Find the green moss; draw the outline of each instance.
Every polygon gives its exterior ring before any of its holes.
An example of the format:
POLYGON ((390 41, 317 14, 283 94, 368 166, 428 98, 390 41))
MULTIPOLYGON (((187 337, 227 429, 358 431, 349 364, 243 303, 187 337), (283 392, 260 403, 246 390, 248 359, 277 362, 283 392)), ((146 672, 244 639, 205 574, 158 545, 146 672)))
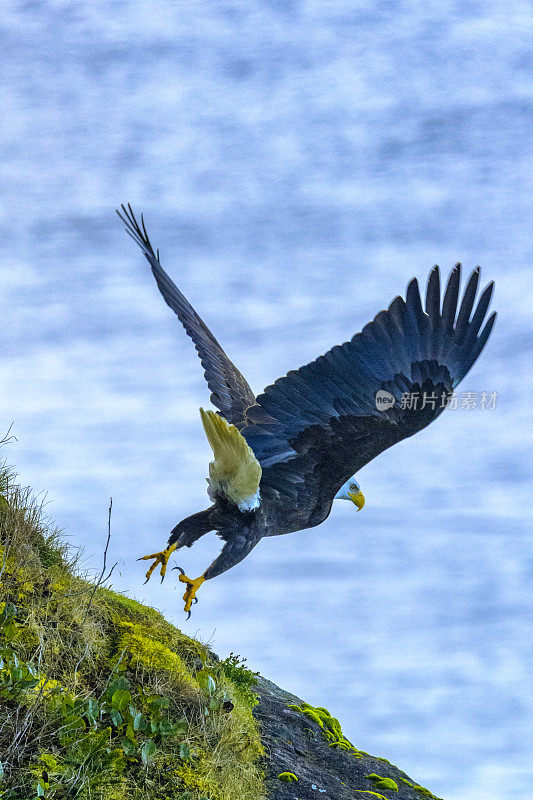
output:
POLYGON ((343 735, 340 723, 336 718, 332 716, 328 710, 322 707, 314 707, 304 702, 300 705, 290 704, 287 706, 292 710, 302 714, 317 724, 321 729, 322 733, 329 743, 329 747, 348 751, 358 758, 362 758, 364 754, 360 751, 343 735))
POLYGON ((376 797, 380 800, 387 800, 387 798, 379 793, 367 790, 353 790, 357 793, 359 793, 367 795, 374 797, 376 797))
POLYGON ((401 782, 414 790, 422 797, 430 798, 430 800, 443 800, 434 795, 427 789, 417 784, 413 783, 406 779, 400 777, 399 779, 401 782))
POLYGON ((290 772, 283 772, 278 775, 278 779, 284 782, 290 783, 295 782, 299 780, 297 776, 294 773, 290 772))
POLYGON ((124 595, 101 587, 99 591, 99 598, 113 622, 119 623, 125 621, 136 623, 142 628, 150 631, 150 638, 158 641, 174 649, 179 649, 182 658, 189 663, 197 663, 212 660, 212 655, 207 647, 182 633, 179 629, 170 623, 157 611, 142 604, 135 600, 124 595))
POLYGON ((371 780, 375 787, 380 789, 398 792, 398 785, 393 779, 385 777, 380 776, 375 773, 372 773, 364 777, 371 780))
POLYGON ((171 674, 181 685, 182 692, 189 691, 193 695, 198 692, 200 687, 182 658, 165 645, 144 634, 141 627, 131 622, 122 621, 117 624, 122 631, 118 643, 119 659, 126 659, 130 667, 151 670, 162 670, 171 674))

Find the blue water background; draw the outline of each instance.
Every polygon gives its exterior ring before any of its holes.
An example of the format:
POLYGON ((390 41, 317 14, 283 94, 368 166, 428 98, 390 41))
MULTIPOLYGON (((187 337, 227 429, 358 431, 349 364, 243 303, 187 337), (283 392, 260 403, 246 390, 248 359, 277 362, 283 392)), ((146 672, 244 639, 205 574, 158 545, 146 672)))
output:
MULTIPOLYGON (((269 678, 340 717, 346 735, 361 749, 387 757, 446 800, 499 800, 533 795, 527 752, 529 708, 526 537, 531 527, 531 484, 526 462, 533 394, 527 358, 531 290, 526 251, 526 134, 528 5, 520 2, 324 2, 151 0, 88 2, 4 0, 0 14, 2 92, 0 111, 1 310, 0 419, 18 438, 2 452, 36 491, 47 491, 47 511, 85 553, 86 569, 98 570, 105 541, 108 497, 114 497, 110 562, 119 561, 113 585, 159 607, 182 628, 210 642, 220 655, 238 651, 269 678), (145 586, 137 556, 159 548, 178 519, 207 505, 205 479, 209 454, 197 411, 209 398, 194 350, 159 295, 142 255, 124 233, 112 209, 123 200, 143 211, 163 264, 207 321, 255 390, 354 334, 417 275, 423 282, 432 263, 482 265, 484 278, 496 279, 499 319, 492 341, 460 390, 499 392, 495 410, 451 410, 414 439, 401 443, 364 469, 359 477, 368 502, 362 514, 339 502, 325 524, 311 531, 262 542, 244 563, 202 588, 190 623, 184 623, 175 574, 145 586)), ((198 575, 219 551, 213 534, 174 562, 198 575)))

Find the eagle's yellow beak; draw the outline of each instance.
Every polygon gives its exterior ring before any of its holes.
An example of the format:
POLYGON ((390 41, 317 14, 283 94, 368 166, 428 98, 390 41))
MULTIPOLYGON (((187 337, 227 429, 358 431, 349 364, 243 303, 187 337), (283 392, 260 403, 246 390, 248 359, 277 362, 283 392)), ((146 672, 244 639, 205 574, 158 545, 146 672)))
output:
POLYGON ((357 507, 358 511, 362 509, 365 504, 365 498, 362 492, 360 490, 357 492, 347 492, 350 499, 357 507))

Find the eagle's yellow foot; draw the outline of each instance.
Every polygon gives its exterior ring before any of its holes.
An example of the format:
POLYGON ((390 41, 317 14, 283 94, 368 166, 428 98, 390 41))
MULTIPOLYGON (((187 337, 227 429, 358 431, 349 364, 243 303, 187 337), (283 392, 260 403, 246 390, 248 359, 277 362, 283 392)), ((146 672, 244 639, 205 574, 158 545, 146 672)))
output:
POLYGON ((161 565, 160 573, 161 577, 161 582, 163 582, 169 558, 172 553, 176 548, 175 543, 164 550, 164 551, 144 556, 136 560, 146 560, 155 559, 154 562, 147 571, 145 583, 148 582, 153 572, 160 563, 161 565))
POLYGON ((191 611, 191 606, 193 601, 197 603, 196 592, 205 580, 203 575, 195 579, 191 579, 187 577, 182 569, 178 567, 180 571, 179 580, 181 582, 186 583, 186 589, 182 599, 185 601, 184 611, 188 613, 188 618, 190 617, 191 611))

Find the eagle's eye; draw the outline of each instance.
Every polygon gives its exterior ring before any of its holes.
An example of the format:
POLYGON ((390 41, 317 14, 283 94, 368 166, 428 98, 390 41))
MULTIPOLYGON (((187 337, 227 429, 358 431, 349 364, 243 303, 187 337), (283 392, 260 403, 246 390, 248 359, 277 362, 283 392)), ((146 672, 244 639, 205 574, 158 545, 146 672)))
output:
POLYGON ((351 484, 350 487, 350 491, 356 491, 356 487, 357 488, 355 484, 351 484))

